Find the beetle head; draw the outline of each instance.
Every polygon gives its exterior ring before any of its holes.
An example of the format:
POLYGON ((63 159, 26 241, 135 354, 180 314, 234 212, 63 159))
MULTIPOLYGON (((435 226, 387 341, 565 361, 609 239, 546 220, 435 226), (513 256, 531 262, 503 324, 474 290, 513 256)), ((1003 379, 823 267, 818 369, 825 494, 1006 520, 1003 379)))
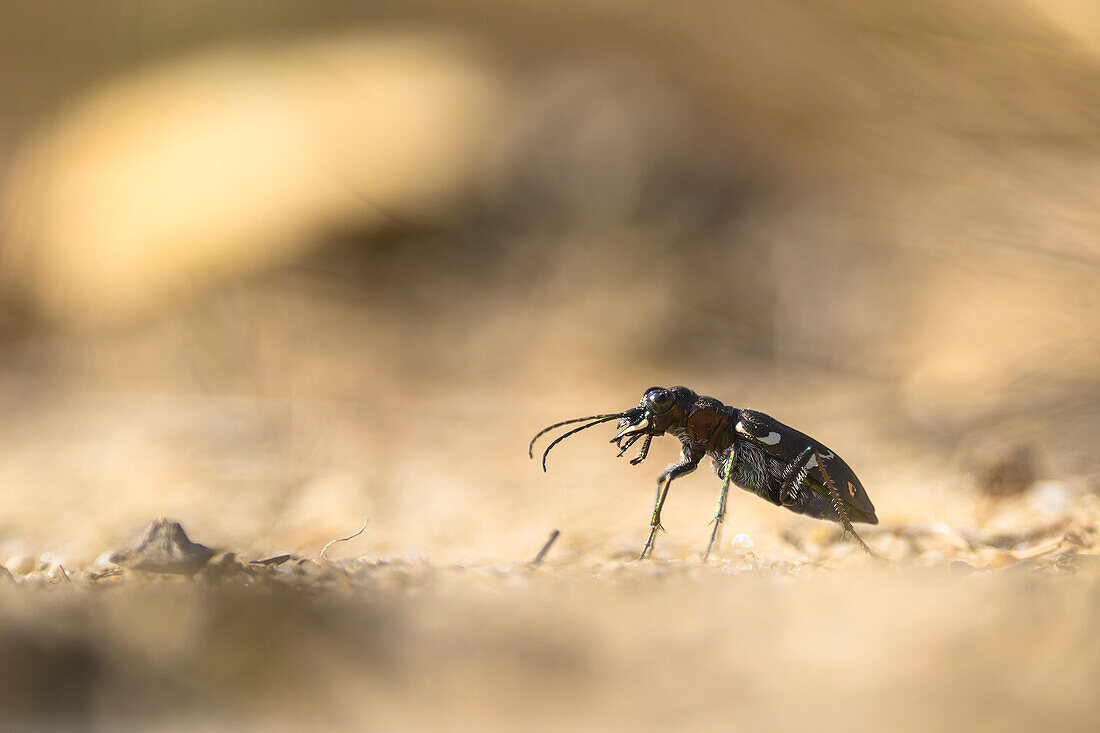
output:
POLYGON ((621 449, 625 441, 645 435, 655 437, 662 435, 669 429, 682 425, 688 409, 698 396, 693 391, 685 387, 678 386, 673 388, 652 387, 645 391, 638 406, 624 413, 618 424, 620 431, 610 442, 617 443, 621 449))
POLYGON ((623 412, 593 415, 565 420, 551 425, 538 432, 529 442, 529 457, 534 457, 533 448, 538 438, 550 431, 563 426, 578 423, 585 424, 567 431, 549 444, 543 453, 542 465, 545 472, 547 456, 554 447, 567 438, 579 432, 616 419, 620 432, 610 441, 620 448, 620 456, 631 446, 639 440, 643 441, 639 455, 630 462, 635 465, 645 459, 652 438, 662 435, 668 430, 683 426, 691 406, 698 398, 695 392, 685 387, 676 386, 669 389, 656 387, 646 390, 639 405, 623 412))

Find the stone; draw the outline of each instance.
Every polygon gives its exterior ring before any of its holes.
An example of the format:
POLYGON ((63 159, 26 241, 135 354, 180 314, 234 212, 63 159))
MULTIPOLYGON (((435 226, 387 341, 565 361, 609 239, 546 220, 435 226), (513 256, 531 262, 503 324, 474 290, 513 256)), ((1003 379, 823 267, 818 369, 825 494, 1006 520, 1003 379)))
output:
POLYGON ((144 529, 139 539, 130 547, 115 552, 109 558, 110 562, 126 568, 148 572, 191 575, 205 567, 215 553, 212 549, 191 541, 178 521, 162 518, 150 522, 144 529))

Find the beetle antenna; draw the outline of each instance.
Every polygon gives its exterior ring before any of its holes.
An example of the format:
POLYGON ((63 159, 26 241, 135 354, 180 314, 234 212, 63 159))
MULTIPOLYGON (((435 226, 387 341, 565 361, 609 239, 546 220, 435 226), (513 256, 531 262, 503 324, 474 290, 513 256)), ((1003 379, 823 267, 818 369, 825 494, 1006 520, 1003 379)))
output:
POLYGON ((547 447, 542 457, 542 466, 545 473, 547 471, 546 464, 547 457, 551 449, 566 438, 576 433, 599 424, 620 418, 619 414, 614 415, 608 415, 580 427, 572 429, 556 439, 547 447))
POLYGON ((529 446, 529 458, 533 459, 533 447, 538 438, 546 433, 564 425, 591 420, 602 420, 605 418, 621 418, 625 413, 618 413, 616 414, 605 414, 582 417, 566 420, 553 424, 539 431, 531 440, 529 446))

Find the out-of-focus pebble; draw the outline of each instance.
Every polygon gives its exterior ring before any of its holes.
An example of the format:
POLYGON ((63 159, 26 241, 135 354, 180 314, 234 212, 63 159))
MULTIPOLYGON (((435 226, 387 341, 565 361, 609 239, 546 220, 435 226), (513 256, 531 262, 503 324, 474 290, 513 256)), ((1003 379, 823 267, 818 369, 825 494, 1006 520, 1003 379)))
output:
POLYGON ((742 553, 753 550, 754 544, 750 536, 745 533, 738 533, 731 541, 731 545, 734 551, 742 553))
POLYGON ((62 566, 70 564, 69 559, 47 551, 40 556, 36 565, 37 569, 42 571, 47 574, 58 566, 62 566))
POLYGON ((55 563, 50 565, 45 574, 46 579, 53 583, 71 583, 71 578, 69 572, 65 569, 63 565, 59 563, 55 563))
POLYGON ((940 550, 928 550, 921 554, 917 559, 917 563, 921 566, 927 567, 944 564, 949 558, 947 554, 940 550))
POLYGON ((876 538, 867 539, 869 543, 878 554, 897 560, 905 558, 913 554, 913 544, 904 538, 893 534, 885 534, 876 538))
POLYGON ((949 566, 951 571, 955 573, 965 575, 970 574, 979 570, 980 569, 962 560, 953 560, 949 566))
POLYGON ((927 528, 930 534, 942 544, 941 549, 949 551, 965 551, 969 549, 969 542, 959 529, 942 522, 936 522, 929 525, 927 528))
POLYGON ((25 576, 34 571, 37 564, 35 559, 27 555, 13 555, 5 564, 6 569, 15 575, 25 576))
POLYGON ((1079 488, 1067 482, 1050 480, 1036 481, 1027 490, 1027 505, 1034 512, 1049 515, 1061 515, 1070 513, 1083 493, 1079 488))
POLYGON ((1020 562, 1020 558, 1011 552, 995 549, 987 549, 978 553, 976 557, 980 558, 981 564, 997 569, 1008 567, 1016 564, 1020 562))
POLYGON ((1013 549, 1013 555, 1019 559, 1029 559, 1041 556, 1052 552, 1060 548, 1063 542, 1062 537, 1053 537, 1043 542, 1032 545, 1022 545, 1013 549))

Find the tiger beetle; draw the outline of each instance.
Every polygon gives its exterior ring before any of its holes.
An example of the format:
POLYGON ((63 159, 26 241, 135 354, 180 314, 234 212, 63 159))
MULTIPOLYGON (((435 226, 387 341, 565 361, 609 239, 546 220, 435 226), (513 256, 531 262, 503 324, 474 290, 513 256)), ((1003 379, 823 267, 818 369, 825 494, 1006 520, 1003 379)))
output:
POLYGON ((705 456, 711 456, 716 473, 723 483, 704 560, 708 559, 725 520, 727 495, 730 483, 799 514, 840 523, 868 554, 875 555, 853 528, 852 522, 878 524, 875 509, 857 477, 846 463, 822 443, 761 412, 728 406, 714 398, 700 395, 682 385, 670 388, 652 387, 645 392, 638 406, 623 412, 587 416, 558 422, 536 433, 528 448, 532 460, 535 441, 547 432, 577 422, 588 423, 564 433, 549 444, 542 456, 543 471, 549 451, 571 434, 617 419, 619 431, 611 440, 619 449, 619 458, 639 440, 643 440, 638 454, 629 462, 635 466, 646 459, 653 438, 669 433, 682 443, 681 458, 658 476, 655 504, 650 524, 650 534, 638 559, 650 557, 658 530, 662 531, 661 512, 672 481, 693 472, 705 456))

